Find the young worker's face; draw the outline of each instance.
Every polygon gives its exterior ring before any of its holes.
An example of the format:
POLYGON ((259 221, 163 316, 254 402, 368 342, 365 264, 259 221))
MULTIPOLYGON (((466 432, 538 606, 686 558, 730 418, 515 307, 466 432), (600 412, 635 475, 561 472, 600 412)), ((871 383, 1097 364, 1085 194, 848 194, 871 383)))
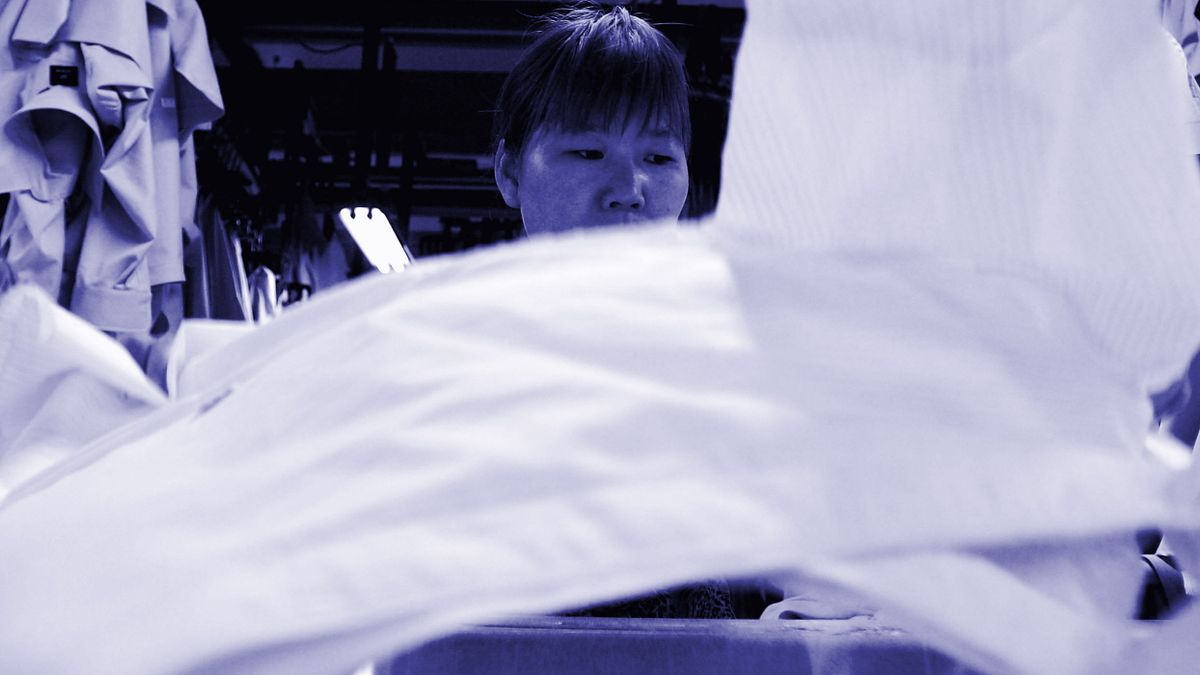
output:
POLYGON ((501 145, 497 158, 497 181, 507 204, 520 209, 526 232, 530 235, 550 232, 679 217, 688 192, 688 172, 684 147, 676 135, 665 130, 630 125, 624 128, 560 131, 543 129, 534 133, 519 156, 509 155, 501 145))

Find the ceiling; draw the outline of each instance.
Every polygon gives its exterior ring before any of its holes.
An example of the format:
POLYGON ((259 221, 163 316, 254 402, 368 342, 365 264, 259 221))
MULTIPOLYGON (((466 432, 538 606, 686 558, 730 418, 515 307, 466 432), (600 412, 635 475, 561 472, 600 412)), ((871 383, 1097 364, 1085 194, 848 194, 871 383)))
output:
MULTIPOLYGON (((288 199, 300 184, 319 205, 371 201, 390 211, 406 234, 411 221, 422 219, 482 220, 512 227, 520 221, 501 201, 490 176, 491 109, 505 75, 530 37, 529 28, 535 18, 562 5, 555 2, 495 0, 340 0, 323 4, 274 0, 198 0, 206 20, 227 114, 201 144, 209 151, 200 153, 210 181, 225 191, 243 189, 267 199, 288 199)), ((741 1, 697 2, 630 3, 631 9, 657 24, 687 57, 697 141, 692 156, 693 171, 701 179, 707 166, 718 166, 732 65, 745 16, 741 1)))

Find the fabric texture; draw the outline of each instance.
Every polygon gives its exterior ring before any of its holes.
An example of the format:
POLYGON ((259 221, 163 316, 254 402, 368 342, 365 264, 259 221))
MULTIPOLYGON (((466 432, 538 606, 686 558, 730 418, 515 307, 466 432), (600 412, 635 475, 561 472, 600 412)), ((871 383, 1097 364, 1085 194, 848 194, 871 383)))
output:
POLYGON ((94 168, 103 157, 102 135, 84 91, 87 66, 78 45, 62 44, 50 49, 14 53, 13 69, 0 76, 12 96, 13 108, 4 118, 0 155, 8 169, 0 182, 0 190, 11 192, 0 235, 0 253, 20 277, 38 284, 56 298, 62 288, 67 250, 67 231, 84 227, 90 198, 75 206, 69 206, 77 189, 94 197, 95 183, 87 179, 88 167, 94 168), (54 85, 51 73, 59 69, 75 77, 78 87, 54 85))
POLYGON ((0 370, 3 374, 3 385, 0 389, 0 499, 39 473, 73 456, 82 446, 119 427, 140 418, 166 402, 166 395, 147 380, 141 369, 119 345, 55 303, 29 284, 19 284, 0 294, 0 323, 5 327, 0 340, 0 370))
POLYGON ((791 267, 770 256, 718 253, 705 232, 670 228, 585 234, 507 247, 348 283, 191 362, 190 394, 113 432, 11 494, 0 512, 0 542, 22 542, 0 565, 8 611, 0 619, 0 665, 16 671, 63 670, 82 663, 111 672, 318 672, 342 670, 469 621, 504 613, 562 609, 717 575, 786 568, 883 597, 893 617, 969 663, 1084 673, 1113 661, 1131 634, 1110 606, 1132 611, 1140 571, 1122 588, 1120 575, 1104 569, 1086 602, 1045 591, 1040 583, 1076 572, 1091 546, 1152 522, 1187 527, 1191 512, 1179 506, 1195 478, 1160 468, 1134 451, 1142 421, 1135 379, 1117 379, 1059 295, 1000 276, 980 277, 908 262, 789 255, 791 267), (1061 541, 1056 555, 1031 554, 1031 543, 1061 541), (1036 573, 1041 558, 1066 567, 1055 574, 1036 573), (1013 314, 1038 318, 1014 325, 1013 314))
POLYGON ((793 250, 894 254, 904 251, 976 270, 1024 276, 1067 291, 1098 342, 1118 363, 1145 373, 1150 390, 1169 384, 1200 343, 1197 313, 1184 305, 1200 293, 1200 237, 1191 215, 1200 212, 1195 165, 1184 128, 1192 101, 1153 3, 1127 2, 1100 10, 1088 2, 1060 0, 1038 3, 817 3, 762 0, 752 3, 736 66, 717 227, 728 232, 730 247, 761 246, 793 250))

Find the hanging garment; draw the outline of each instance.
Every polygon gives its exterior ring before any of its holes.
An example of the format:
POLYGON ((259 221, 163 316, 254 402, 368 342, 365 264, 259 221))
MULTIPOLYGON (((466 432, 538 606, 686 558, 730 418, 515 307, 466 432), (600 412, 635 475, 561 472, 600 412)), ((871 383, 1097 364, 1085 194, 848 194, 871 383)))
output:
POLYGON ((194 219, 195 199, 194 155, 188 148, 194 129, 218 118, 223 112, 213 64, 206 43, 202 49, 194 49, 195 42, 204 40, 206 32, 194 0, 161 0, 150 4, 150 43, 155 87, 150 116, 150 130, 153 140, 156 183, 156 207, 160 217, 157 234, 148 255, 152 285, 183 281, 183 229, 194 219))
MULTIPOLYGON (((194 158, 185 148, 194 129, 220 116, 221 104, 201 18, 195 3, 184 0, 157 3, 149 13, 145 2, 81 0, 68 3, 30 1, 5 13, 5 26, 11 26, 11 48, 29 54, 47 50, 76 49, 81 53, 79 87, 87 93, 91 123, 102 137, 105 152, 93 153, 99 176, 88 176, 90 205, 74 268, 64 270, 71 295, 63 303, 101 328, 118 333, 131 333, 135 342, 151 339, 155 325, 165 320, 173 331, 183 308, 177 305, 178 294, 152 287, 183 281, 182 234, 194 211, 194 167, 183 167, 194 158)), ((61 216, 50 225, 26 227, 19 204, 15 205, 5 236, 24 238, 52 253, 60 247, 61 216)), ((31 276, 53 276, 43 270, 53 266, 16 263, 31 276)), ((44 222, 46 208, 26 207, 44 222)))
MULTIPOLYGON (((188 231, 184 252, 184 261, 186 282, 184 286, 184 317, 207 317, 211 315, 211 300, 209 288, 209 279, 210 275, 206 245, 203 238, 203 229, 195 222, 192 229, 188 231)), ((204 209, 203 202, 198 199, 197 208, 197 217, 204 209)))
POLYGON ((121 332, 119 338, 154 380, 165 386, 166 357, 171 339, 178 330, 185 314, 183 284, 185 280, 184 247, 185 234, 189 229, 198 234, 193 221, 196 203, 195 161, 191 137, 195 128, 209 123, 221 115, 221 100, 211 59, 206 44, 199 51, 190 44, 207 36, 194 0, 165 0, 148 4, 148 24, 152 73, 154 88, 150 102, 149 131, 153 146, 154 214, 155 236, 145 256, 151 290, 151 320, 146 330, 121 332), (177 52, 187 61, 176 61, 177 52))
MULTIPOLYGON (((88 159, 102 154, 99 132, 85 109, 86 101, 75 92, 53 85, 49 90, 43 90, 7 120, 8 139, 19 139, 20 148, 37 148, 37 154, 43 155, 43 171, 11 194, 0 231, 0 253, 23 280, 35 283, 56 298, 60 297, 67 255, 67 232, 84 228, 90 207, 89 188, 78 184, 80 173, 86 175, 88 159), (82 203, 68 209, 73 196, 82 198, 82 203)), ((22 178, 15 170, 9 178, 22 178)), ((54 68, 53 60, 48 60, 47 67, 54 68)), ((71 279, 67 279, 69 292, 71 279)))
POLYGON ((248 277, 248 282, 250 290, 250 302, 253 321, 260 324, 274 319, 280 312, 280 307, 278 301, 277 276, 271 269, 264 266, 257 266, 248 277))
POLYGON ((115 75, 112 87, 99 82, 89 91, 102 126, 102 132, 116 133, 108 148, 99 172, 103 184, 89 214, 75 273, 74 291, 68 308, 103 329, 114 332, 145 332, 153 319, 150 275, 146 256, 155 236, 154 176, 147 116, 150 105, 150 80, 126 58, 101 46, 82 46, 95 70, 115 75), (98 64, 114 64, 112 71, 106 71, 98 64))
POLYGON ((238 237, 227 225, 218 207, 211 198, 202 198, 197 209, 197 216, 200 235, 188 244, 188 259, 193 261, 187 286, 188 317, 249 321, 253 315, 250 306, 250 292, 238 237))
POLYGON ((297 283, 311 287, 314 293, 334 287, 350 278, 350 271, 347 253, 340 236, 335 233, 327 242, 299 253, 295 271, 297 283))
MULTIPOLYGON (((183 261, 183 222, 177 218, 181 211, 182 165, 181 161, 180 132, 177 112, 178 102, 171 56, 170 35, 167 28, 169 17, 163 11, 150 11, 149 15, 154 91, 151 103, 149 131, 153 142, 153 162, 156 181, 154 195, 158 219, 155 238, 147 254, 151 285, 184 280, 183 261)), ((155 6, 148 3, 148 10, 155 6)))
POLYGON ((82 44, 101 45, 128 58, 144 73, 149 73, 151 60, 146 21, 146 0, 25 0, 8 3, 23 6, 12 35, 12 40, 33 44, 49 44, 53 42, 70 42, 82 44))
MULTIPOLYGON (((165 0, 157 4, 171 17, 168 26, 171 37, 171 48, 177 94, 178 125, 181 144, 185 145, 195 130, 207 127, 225 113, 209 45, 206 26, 196 0, 175 0, 172 8, 165 0)), ((184 163, 185 173, 189 168, 194 170, 194 163, 184 163)), ((187 202, 188 198, 184 196, 182 201, 187 202)))
POLYGON ((310 196, 305 191, 287 216, 290 235, 283 249, 281 277, 288 300, 285 304, 301 301, 313 294, 332 287, 345 281, 350 277, 349 261, 338 230, 334 228, 326 228, 327 214, 318 212, 310 196))
POLYGON ((0 253, 19 277, 42 287, 49 294, 58 298, 63 277, 67 221, 78 216, 85 220, 90 197, 80 213, 68 215, 67 201, 77 192, 95 197, 96 185, 88 176, 104 155, 100 132, 85 92, 86 65, 78 45, 64 44, 48 49, 13 50, 15 69, 2 75, 6 91, 19 84, 14 94, 14 108, 4 119, 0 158, 8 169, 0 180, 0 190, 12 193, 0 233, 0 253))
POLYGON ((150 141, 146 122, 152 88, 145 6, 128 0, 116 3, 81 0, 71 3, 65 14, 56 3, 27 2, 11 33, 12 44, 28 48, 48 48, 58 44, 77 45, 88 77, 79 83, 86 93, 106 148, 96 176, 89 175, 91 204, 79 254, 77 269, 68 271, 74 275, 69 308, 102 328, 113 331, 147 330, 151 322, 149 276, 144 264, 144 256, 154 236, 153 194, 154 178, 150 160, 150 141))

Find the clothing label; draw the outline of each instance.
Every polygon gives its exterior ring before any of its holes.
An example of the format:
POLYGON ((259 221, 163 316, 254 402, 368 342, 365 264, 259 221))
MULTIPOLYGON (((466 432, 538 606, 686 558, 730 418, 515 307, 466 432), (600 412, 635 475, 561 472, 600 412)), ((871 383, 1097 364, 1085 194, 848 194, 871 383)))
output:
POLYGON ((50 85, 74 86, 78 86, 79 82, 79 69, 75 66, 70 66, 52 65, 50 68, 50 85))

